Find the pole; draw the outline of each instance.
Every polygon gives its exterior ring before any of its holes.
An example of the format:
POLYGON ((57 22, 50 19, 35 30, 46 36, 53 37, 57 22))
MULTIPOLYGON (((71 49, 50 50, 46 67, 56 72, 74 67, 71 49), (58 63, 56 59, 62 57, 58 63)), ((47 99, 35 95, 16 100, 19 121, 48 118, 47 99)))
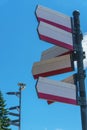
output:
POLYGON ((19 130, 21 130, 21 86, 19 89, 20 94, 19 95, 19 130))
POLYGON ((19 94, 20 92, 19 97, 19 130, 21 130, 21 101, 22 93, 21 93, 23 89, 25 89, 26 84, 22 83, 18 83, 19 89, 19 94))
POLYGON ((83 59, 84 59, 82 46, 81 42, 83 38, 82 35, 81 31, 80 30, 80 22, 79 17, 80 13, 78 11, 74 11, 73 13, 74 23, 74 39, 75 43, 74 43, 76 48, 75 48, 77 59, 77 74, 78 80, 79 90, 80 104, 81 116, 82 126, 82 130, 87 130, 87 111, 86 98, 85 83, 85 73, 83 65, 83 59))
POLYGON ((22 95, 21 91, 25 89, 26 84, 22 83, 18 83, 19 89, 19 91, 17 92, 8 92, 5 94, 12 95, 16 95, 19 99, 19 106, 10 107, 9 110, 14 110, 14 109, 18 110, 19 113, 18 114, 16 113, 9 112, 9 115, 18 116, 19 117, 19 121, 18 119, 11 122, 9 123, 12 125, 18 126, 18 130, 21 130, 21 95, 22 95), (14 121, 15 121, 15 122, 14 123, 14 121))

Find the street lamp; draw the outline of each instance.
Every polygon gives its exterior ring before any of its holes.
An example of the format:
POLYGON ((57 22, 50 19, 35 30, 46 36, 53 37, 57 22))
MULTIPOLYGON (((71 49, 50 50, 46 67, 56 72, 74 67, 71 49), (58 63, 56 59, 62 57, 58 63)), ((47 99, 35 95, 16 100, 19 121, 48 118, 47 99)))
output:
POLYGON ((19 91, 17 92, 7 92, 6 94, 10 95, 14 95, 18 97, 19 99, 19 106, 14 106, 9 108, 9 110, 15 110, 15 109, 19 112, 17 113, 10 112, 7 114, 14 116, 19 117, 19 119, 13 120, 10 121, 10 124, 13 125, 18 126, 18 130, 21 130, 21 91, 25 89, 26 84, 22 83, 18 83, 19 89, 19 91))

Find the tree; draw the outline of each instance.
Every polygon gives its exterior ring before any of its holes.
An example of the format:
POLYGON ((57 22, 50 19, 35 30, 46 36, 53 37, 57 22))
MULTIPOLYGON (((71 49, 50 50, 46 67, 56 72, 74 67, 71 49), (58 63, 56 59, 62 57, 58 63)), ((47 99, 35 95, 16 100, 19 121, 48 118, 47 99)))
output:
POLYGON ((10 119, 8 117, 8 109, 6 107, 6 101, 4 100, 2 92, 0 90, 0 130, 12 130, 9 128, 10 124, 9 123, 10 119))

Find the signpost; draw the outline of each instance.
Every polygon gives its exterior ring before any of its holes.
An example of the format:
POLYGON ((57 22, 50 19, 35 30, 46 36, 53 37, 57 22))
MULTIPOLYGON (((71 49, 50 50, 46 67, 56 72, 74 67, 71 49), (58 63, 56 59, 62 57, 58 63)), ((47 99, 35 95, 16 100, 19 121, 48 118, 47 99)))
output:
POLYGON ((49 42, 58 46, 60 46, 64 48, 68 49, 72 51, 73 49, 73 40, 72 33, 66 31, 62 29, 56 27, 52 25, 48 24, 44 22, 39 21, 41 22, 40 23, 38 27, 38 32, 40 39, 45 41, 49 42))
POLYGON ((10 122, 10 126, 11 125, 17 126, 18 128, 18 130, 21 130, 21 92, 25 87, 26 84, 22 83, 18 83, 19 89, 19 91, 17 92, 8 92, 5 94, 12 95, 16 95, 19 99, 19 106, 14 106, 9 108, 9 110, 17 110, 18 112, 19 113, 10 112, 8 113, 9 115, 19 117, 18 119, 14 120, 10 120, 9 124, 10 122))
POLYGON ((40 76, 36 85, 37 93, 38 93, 38 97, 44 99, 48 100, 61 102, 66 103, 77 105, 76 96, 76 86, 73 84, 63 82, 51 80, 46 78, 41 77, 40 76))
POLYGON ((72 56, 70 54, 66 54, 68 55, 65 55, 58 57, 46 60, 42 60, 44 61, 34 63, 32 70, 32 73, 35 79, 36 79, 40 76, 44 77, 49 76, 50 76, 63 73, 73 71, 74 70, 74 66, 72 56))
POLYGON ((72 18, 61 13, 42 6, 38 5, 36 11, 36 16, 39 22, 38 31, 38 32, 40 39, 55 45, 59 47, 56 50, 59 48, 60 48, 61 51, 59 52, 54 51, 56 47, 53 48, 49 50, 47 50, 43 52, 41 57, 41 61, 39 62, 34 63, 32 70, 32 73, 35 79, 39 78, 38 79, 36 87, 38 94, 39 98, 45 99, 49 101, 55 101, 73 104, 77 105, 79 103, 81 111, 82 130, 87 130, 87 105, 86 100, 85 81, 85 73, 83 65, 83 62, 84 56, 81 42, 83 37, 80 29, 80 22, 79 17, 80 13, 78 11, 74 11, 73 13, 73 17, 72 18), (49 80, 49 79, 44 78, 44 77, 67 72, 72 71, 74 67, 73 68, 74 61, 77 61, 77 73, 75 78, 76 82, 76 86, 71 79, 58 82, 49 80), (72 57, 69 55, 73 54, 73 58, 69 58, 72 57), (70 53, 72 54, 65 54, 67 53, 71 52, 70 53), (53 51, 53 52, 50 51, 54 50, 53 51), (69 82, 71 83, 66 83, 69 82))

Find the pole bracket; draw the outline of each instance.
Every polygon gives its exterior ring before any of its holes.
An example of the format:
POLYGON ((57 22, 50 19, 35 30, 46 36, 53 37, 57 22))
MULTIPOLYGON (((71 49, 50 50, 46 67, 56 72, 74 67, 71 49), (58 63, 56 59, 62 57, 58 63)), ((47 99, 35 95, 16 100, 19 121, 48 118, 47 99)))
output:
MULTIPOLYGON (((78 61, 78 54, 76 48, 73 52, 73 59, 74 61, 78 61)), ((85 59, 86 57, 84 50, 82 54, 82 59, 85 59)))
POLYGON ((87 100, 85 100, 85 97, 78 97, 77 100, 77 104, 81 106, 83 105, 86 106, 87 104, 87 100))
POLYGON ((84 79, 86 78, 86 73, 84 69, 81 73, 78 73, 78 81, 79 79, 79 78, 84 79))

